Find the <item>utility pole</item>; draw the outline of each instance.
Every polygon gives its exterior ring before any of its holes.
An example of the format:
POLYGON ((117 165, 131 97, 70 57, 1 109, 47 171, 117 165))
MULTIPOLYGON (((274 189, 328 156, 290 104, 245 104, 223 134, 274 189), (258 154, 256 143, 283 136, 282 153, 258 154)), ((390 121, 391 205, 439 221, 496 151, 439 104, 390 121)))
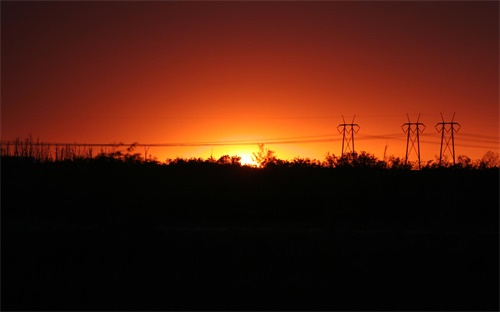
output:
POLYGON ((354 156, 355 151, 354 146, 354 134, 358 132, 360 128, 358 124, 353 123, 356 115, 354 115, 352 122, 349 124, 346 123, 343 114, 342 117, 344 123, 338 125, 337 129, 338 129, 339 133, 342 133, 343 137, 342 144, 342 157, 349 149, 354 156), (352 143, 352 148, 351 146, 352 143))
POLYGON ((412 150, 412 148, 416 152, 418 160, 418 169, 422 168, 421 167, 420 160, 420 153, 419 134, 424 131, 425 125, 419 122, 420 114, 418 115, 417 122, 410 122, 410 119, 407 113, 408 122, 402 125, 403 132, 407 133, 407 141, 406 150, 405 165, 408 161, 408 157, 412 150), (415 150, 415 142, 417 146, 415 150), (411 142, 411 146, 409 146, 410 144, 411 142))
POLYGON ((454 137, 454 133, 458 131, 461 127, 458 123, 453 121, 455 116, 454 112, 451 122, 445 122, 442 113, 441 113, 442 122, 437 123, 435 127, 438 132, 441 132, 441 140, 440 149, 439 164, 441 164, 443 155, 447 148, 450 152, 453 160, 453 164, 455 164, 455 158, 454 137), (445 133, 449 134, 449 137, 445 137, 445 133), (451 141, 451 150, 450 147, 450 139, 451 141), (445 146, 442 144, 445 143, 445 146))

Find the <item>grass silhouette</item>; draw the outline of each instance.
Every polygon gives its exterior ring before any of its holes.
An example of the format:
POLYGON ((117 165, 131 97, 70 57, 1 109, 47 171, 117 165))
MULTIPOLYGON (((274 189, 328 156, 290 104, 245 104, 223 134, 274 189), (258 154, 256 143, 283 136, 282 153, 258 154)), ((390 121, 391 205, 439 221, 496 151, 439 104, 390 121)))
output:
POLYGON ((417 171, 403 166, 387 167, 369 157, 337 161, 331 167, 300 159, 290 162, 271 161, 263 168, 243 167, 230 157, 210 161, 176 159, 167 164, 142 161, 136 157, 102 155, 96 158, 41 162, 29 157, 2 157, 2 310, 358 310, 498 310, 498 267, 499 169, 495 168, 458 166, 427 167, 417 171))

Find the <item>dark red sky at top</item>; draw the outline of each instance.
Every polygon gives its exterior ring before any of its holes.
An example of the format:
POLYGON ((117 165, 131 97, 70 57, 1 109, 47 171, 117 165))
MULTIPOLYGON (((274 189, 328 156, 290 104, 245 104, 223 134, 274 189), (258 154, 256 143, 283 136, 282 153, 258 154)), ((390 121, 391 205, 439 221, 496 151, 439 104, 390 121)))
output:
MULTIPOLYGON (((287 2, 253 1, 189 2, 177 1, 18 2, 1 1, 1 102, 2 141, 30 135, 51 142, 107 143, 115 142, 170 143, 245 141, 255 143, 277 138, 268 147, 276 151, 279 158, 308 157, 322 160, 327 152, 340 155, 342 139, 336 128, 344 116, 349 124, 354 116, 361 129, 356 135, 356 150, 365 150, 381 158, 386 146, 388 155, 405 156, 406 136, 401 127, 409 115, 413 123, 421 113, 420 120, 426 127, 421 138, 422 159, 433 159, 439 152, 440 135, 434 127, 443 117, 450 122, 453 114, 462 127, 455 137, 456 153, 478 159, 488 150, 498 151, 499 123, 499 3, 495 1, 371 1, 287 2), (278 144, 289 138, 298 138, 294 144, 278 144)), ((221 146, 171 147, 155 151, 160 160, 170 157, 204 157, 257 152, 257 144, 221 146)))

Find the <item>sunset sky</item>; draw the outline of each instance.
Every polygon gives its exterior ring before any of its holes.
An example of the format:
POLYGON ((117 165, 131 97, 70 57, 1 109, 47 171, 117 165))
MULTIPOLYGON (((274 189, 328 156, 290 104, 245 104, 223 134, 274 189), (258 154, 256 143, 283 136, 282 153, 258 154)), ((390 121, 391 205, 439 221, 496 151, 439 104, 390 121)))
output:
POLYGON ((420 137, 421 159, 432 161, 439 152, 441 135, 435 128, 443 113, 444 122, 457 121, 461 127, 455 134, 455 153, 479 160, 487 151, 499 152, 499 1, 277 1, 152 1, 81 1, 1 1, 1 140, 9 140, 31 136, 47 142, 173 144, 185 145, 149 149, 160 161, 176 157, 219 157, 223 155, 250 155, 258 150, 257 143, 263 143, 281 159, 308 158, 324 160, 326 153, 341 155, 342 137, 337 128, 339 124, 355 122, 360 127, 355 136, 355 150, 368 152, 382 159, 384 154, 405 157, 406 135, 401 127, 405 122, 418 120, 426 126, 420 137))

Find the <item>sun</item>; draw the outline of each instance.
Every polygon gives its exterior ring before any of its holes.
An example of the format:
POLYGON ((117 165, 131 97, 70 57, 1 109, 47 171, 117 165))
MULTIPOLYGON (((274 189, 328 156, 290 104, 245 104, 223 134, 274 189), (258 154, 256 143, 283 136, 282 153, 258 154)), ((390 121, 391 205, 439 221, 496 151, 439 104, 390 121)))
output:
POLYGON ((237 155, 241 157, 240 161, 241 165, 246 166, 255 167, 259 167, 259 164, 253 160, 251 156, 247 154, 243 153, 240 153, 242 154, 237 155))

